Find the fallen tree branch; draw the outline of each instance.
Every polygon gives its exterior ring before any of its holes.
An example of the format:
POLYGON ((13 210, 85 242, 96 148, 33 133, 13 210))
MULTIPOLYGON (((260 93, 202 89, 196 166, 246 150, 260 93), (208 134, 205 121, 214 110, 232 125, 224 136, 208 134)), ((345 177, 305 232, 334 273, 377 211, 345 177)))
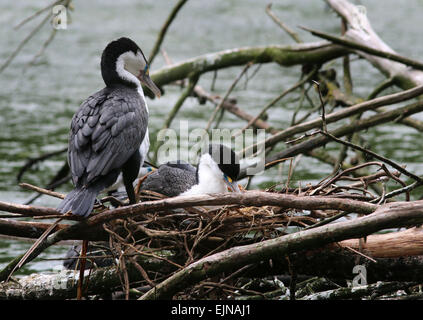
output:
MULTIPOLYGON (((345 0, 326 0, 329 6, 348 23, 348 28, 344 36, 353 40, 357 43, 366 45, 378 50, 395 54, 395 51, 386 44, 376 33, 373 29, 366 15, 359 8, 359 7, 345 0)), ((362 56, 389 78, 392 78, 395 84, 401 88, 406 89, 423 84, 423 71, 408 68, 405 64, 397 62, 391 60, 360 52, 361 57, 362 56)))
POLYGON ((309 32, 314 35, 337 44, 362 51, 376 56, 392 60, 398 62, 402 63, 411 67, 421 70, 423 70, 423 63, 397 54, 392 52, 378 50, 368 46, 352 41, 339 37, 334 36, 326 33, 315 30, 309 28, 301 27, 304 30, 309 32))
POLYGON ((267 63, 274 62, 283 66, 289 66, 307 64, 320 64, 345 55, 348 51, 341 46, 333 45, 328 42, 317 42, 313 43, 307 43, 288 46, 274 45, 275 46, 253 47, 239 48, 212 53, 197 57, 168 66, 151 73, 151 78, 158 86, 162 86, 187 78, 192 74, 199 74, 234 66, 242 66, 252 61, 255 63, 267 63))

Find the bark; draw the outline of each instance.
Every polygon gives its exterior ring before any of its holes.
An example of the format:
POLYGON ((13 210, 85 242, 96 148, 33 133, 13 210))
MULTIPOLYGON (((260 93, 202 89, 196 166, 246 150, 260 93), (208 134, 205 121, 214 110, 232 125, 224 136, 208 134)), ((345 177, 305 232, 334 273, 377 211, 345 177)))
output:
MULTIPOLYGON (((423 255, 423 229, 420 227, 416 227, 399 232, 392 232, 384 234, 378 234, 367 237, 365 242, 361 245, 363 253, 374 258, 394 258, 399 257, 423 255)), ((345 247, 350 247, 359 251, 360 247, 358 239, 343 240, 339 244, 345 247)))
POLYGON ((359 299, 367 296, 372 299, 378 296, 395 291, 408 289, 410 287, 416 285, 416 283, 408 282, 390 282, 386 283, 382 282, 377 282, 377 283, 356 287, 346 287, 320 292, 303 297, 301 300, 325 300, 348 299, 359 299))
MULTIPOLYGON (((336 280, 340 284, 345 285, 347 280, 353 280, 356 274, 353 273, 353 268, 358 264, 365 266, 367 273, 367 283, 373 283, 379 281, 412 281, 423 282, 423 255, 413 256, 400 256, 392 258, 379 258, 375 257, 376 263, 339 245, 344 241, 340 242, 331 244, 313 250, 299 251, 288 255, 275 257, 270 260, 264 260, 255 264, 255 267, 245 274, 244 277, 257 277, 274 276, 284 274, 289 274, 294 269, 297 275, 323 277, 336 280)), ((371 234, 368 238, 375 236, 371 234)))
POLYGON ((242 66, 252 61, 254 63, 266 63, 275 62, 282 66, 289 66, 307 64, 320 64, 342 56, 349 51, 341 46, 333 45, 325 41, 287 46, 276 45, 272 46, 239 48, 211 53, 168 66, 151 73, 152 80, 159 86, 163 86, 182 79, 188 78, 193 75, 235 66, 242 66))
MULTIPOLYGON (((73 299, 76 297, 79 273, 72 270, 63 270, 52 274, 36 274, 22 277, 14 281, 4 282, 0 283, 0 299, 39 299, 46 300, 73 299)), ((94 269, 91 274, 87 270, 84 277, 88 283, 86 294, 93 295, 105 295, 113 293, 121 288, 120 270, 114 266, 111 267, 94 269)), ((161 272, 172 272, 172 266, 165 263, 161 260, 153 258, 147 258, 143 256, 138 256, 136 261, 144 266, 142 267, 152 273, 161 272)), ((136 282, 144 279, 140 272, 131 264, 127 264, 126 269, 130 282, 136 282)))

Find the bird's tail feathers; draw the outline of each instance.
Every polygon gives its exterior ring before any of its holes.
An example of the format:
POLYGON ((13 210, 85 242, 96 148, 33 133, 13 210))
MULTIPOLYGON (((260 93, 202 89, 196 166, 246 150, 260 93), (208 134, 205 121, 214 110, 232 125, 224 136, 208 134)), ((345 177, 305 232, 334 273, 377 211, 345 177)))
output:
POLYGON ((69 193, 67 195, 56 209, 62 213, 66 213, 70 211, 75 215, 78 215, 86 217, 90 214, 94 206, 95 199, 99 191, 93 188, 76 188, 69 193))

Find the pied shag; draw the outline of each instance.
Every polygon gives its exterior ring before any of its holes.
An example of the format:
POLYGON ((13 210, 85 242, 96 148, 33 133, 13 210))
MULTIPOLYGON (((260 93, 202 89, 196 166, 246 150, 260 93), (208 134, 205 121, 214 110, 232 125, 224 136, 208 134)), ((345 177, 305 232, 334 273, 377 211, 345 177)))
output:
POLYGON ((141 84, 145 84, 156 96, 160 97, 160 90, 149 77, 149 65, 141 49, 131 39, 123 37, 109 43, 104 50, 101 59, 101 71, 106 87, 87 98, 72 118, 68 150, 68 162, 71 169, 73 183, 75 187, 65 198, 57 208, 60 212, 65 213, 71 211, 74 215, 88 216, 92 211, 96 197, 100 192, 114 184, 121 172, 125 187, 130 203, 136 203, 133 182, 137 177, 148 150, 149 141, 147 128, 148 122, 148 110, 141 84))
POLYGON ((233 150, 221 144, 210 144, 207 152, 203 154, 200 158, 197 168, 183 161, 169 162, 160 166, 157 170, 148 175, 141 185, 140 191, 153 191, 171 197, 182 195, 190 195, 212 193, 223 193, 228 191, 228 187, 233 191, 240 192, 236 181, 240 171, 239 159, 233 150))

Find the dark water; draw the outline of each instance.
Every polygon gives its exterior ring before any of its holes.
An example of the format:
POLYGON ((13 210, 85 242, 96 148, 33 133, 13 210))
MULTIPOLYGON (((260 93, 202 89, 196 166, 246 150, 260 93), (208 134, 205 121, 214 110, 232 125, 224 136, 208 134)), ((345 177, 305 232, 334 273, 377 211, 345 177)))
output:
MULTIPOLYGON (((0 201, 24 203, 33 193, 21 189, 16 182, 16 174, 28 157, 33 157, 62 148, 66 145, 70 119, 81 102, 90 94, 103 87, 99 67, 100 55, 105 45, 112 39, 125 35, 135 40, 148 56, 158 33, 175 1, 103 0, 91 1, 75 1, 68 29, 58 31, 55 39, 33 67, 27 66, 51 32, 51 25, 47 25, 28 43, 14 61, 0 76, 0 201)), ((254 0, 224 1, 195 0, 187 3, 172 25, 162 46, 175 63, 202 54, 238 47, 277 44, 293 44, 292 40, 272 22, 265 12, 267 2, 254 0)), ((423 55, 420 26, 423 1, 391 1, 383 1, 383 12, 378 1, 363 1, 375 30, 389 45, 403 55, 420 60, 423 55)), ((270 64, 262 66, 256 76, 245 85, 242 80, 232 95, 238 99, 238 104, 251 114, 255 114, 267 103, 282 91, 297 82, 301 67, 283 68, 270 64)), ((421 135, 411 129, 389 125, 370 130, 363 135, 375 151, 406 165, 408 169, 418 174, 423 174, 423 168, 420 164, 422 145, 421 135)), ((332 33, 339 33, 340 21, 328 8, 323 1, 273 1, 273 10, 282 20, 293 28, 302 25, 332 33)), ((0 0, 0 63, 6 59, 41 19, 39 18, 17 30, 12 29, 14 25, 51 1, 12 1, 0 0)), ((180 88, 167 86, 165 95, 159 100, 149 100, 151 139, 162 126, 165 117, 180 95, 180 88)), ((365 61, 355 60, 352 66, 355 94, 366 97, 384 77, 365 61)), ((186 101, 173 126, 177 128, 179 119, 190 118, 190 128, 204 128, 214 107, 210 104, 200 105, 192 98, 186 101)), ((303 185, 319 180, 331 172, 331 168, 313 159, 302 157, 295 170, 293 180, 301 180, 303 185)), ((41 163, 25 174, 23 181, 43 186, 61 166, 65 158, 64 153, 41 163)), ((291 98, 283 100, 269 112, 269 124, 282 129, 288 125, 296 104, 291 98)), ((13 256, 22 252, 30 245, 12 240, 0 240, 0 268, 13 256)), ((253 187, 261 187, 285 180, 288 170, 286 166, 272 169, 253 180, 253 187)), ((222 96, 242 68, 232 68, 219 72, 215 89, 222 96)), ((31 264, 26 271, 50 269, 61 262, 42 261, 31 264)), ((226 114, 221 124, 222 128, 237 128, 241 124, 234 116, 226 114)), ((55 207, 59 201, 50 197, 42 197, 35 201, 37 205, 55 207)), ((58 246, 50 250, 43 258, 58 257, 67 247, 58 246)), ((212 80, 212 73, 202 76, 199 84, 209 90, 212 80)), ((165 66, 165 60, 159 54, 152 67, 153 71, 165 66)), ((303 32, 298 31, 305 42, 319 40, 303 32)), ((68 184, 59 190, 65 192, 71 188, 68 184)), ((422 114, 415 117, 423 120, 422 114)))

